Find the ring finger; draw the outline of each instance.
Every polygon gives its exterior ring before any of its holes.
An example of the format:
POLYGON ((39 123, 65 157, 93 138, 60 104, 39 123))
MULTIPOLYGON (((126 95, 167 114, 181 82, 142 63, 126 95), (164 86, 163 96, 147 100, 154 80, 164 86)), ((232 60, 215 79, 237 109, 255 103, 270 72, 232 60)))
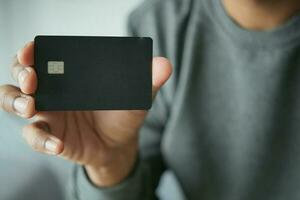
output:
POLYGON ((23 94, 20 90, 20 89, 14 86, 10 85, 3 85, 5 86, 0 86, 0 108, 8 112, 17 114, 17 115, 22 117, 25 118, 29 118, 33 117, 36 112, 35 109, 35 105, 34 98, 29 95, 23 94))

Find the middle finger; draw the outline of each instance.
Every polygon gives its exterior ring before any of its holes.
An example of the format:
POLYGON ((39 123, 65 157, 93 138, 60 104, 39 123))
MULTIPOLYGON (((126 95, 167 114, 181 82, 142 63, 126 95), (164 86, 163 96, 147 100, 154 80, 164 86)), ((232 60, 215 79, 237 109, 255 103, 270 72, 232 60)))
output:
POLYGON ((26 94, 32 94, 36 91, 37 85, 37 77, 36 73, 32 67, 28 66, 21 65, 18 61, 18 59, 16 55, 13 60, 12 68, 11 73, 12 71, 12 76, 18 83, 22 92, 26 94))

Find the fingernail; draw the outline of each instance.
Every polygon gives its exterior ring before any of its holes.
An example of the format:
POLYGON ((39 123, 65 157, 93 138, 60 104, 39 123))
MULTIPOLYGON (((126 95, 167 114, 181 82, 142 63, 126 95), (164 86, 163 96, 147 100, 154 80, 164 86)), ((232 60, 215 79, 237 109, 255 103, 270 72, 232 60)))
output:
POLYGON ((18 80, 21 85, 27 77, 30 72, 31 71, 27 68, 24 68, 23 70, 19 72, 18 76, 18 80))
POLYGON ((58 143, 51 139, 49 139, 45 142, 45 146, 46 150, 48 150, 50 152, 55 154, 57 149, 58 143))
POLYGON ((25 113, 28 103, 29 102, 28 99, 27 99, 23 97, 19 97, 15 99, 14 103, 13 107, 14 105, 14 108, 18 113, 23 114, 25 113))

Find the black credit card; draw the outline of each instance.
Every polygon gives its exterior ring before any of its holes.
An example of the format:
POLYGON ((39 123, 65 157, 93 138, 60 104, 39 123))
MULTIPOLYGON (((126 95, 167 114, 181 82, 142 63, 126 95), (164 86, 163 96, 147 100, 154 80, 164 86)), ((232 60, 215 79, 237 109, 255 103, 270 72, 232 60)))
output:
POLYGON ((34 51, 35 66, 38 78, 38 87, 35 95, 37 111, 71 111, 94 110, 147 110, 151 108, 152 102, 152 47, 153 43, 151 38, 129 37, 107 37, 85 36, 35 36, 35 53, 34 51))

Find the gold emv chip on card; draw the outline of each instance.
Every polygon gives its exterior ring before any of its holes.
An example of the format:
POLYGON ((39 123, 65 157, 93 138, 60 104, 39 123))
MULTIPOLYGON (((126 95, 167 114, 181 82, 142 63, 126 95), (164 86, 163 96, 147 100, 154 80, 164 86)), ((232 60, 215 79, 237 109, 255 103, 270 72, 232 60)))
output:
POLYGON ((48 61, 48 74, 64 74, 64 62, 62 61, 48 61))

